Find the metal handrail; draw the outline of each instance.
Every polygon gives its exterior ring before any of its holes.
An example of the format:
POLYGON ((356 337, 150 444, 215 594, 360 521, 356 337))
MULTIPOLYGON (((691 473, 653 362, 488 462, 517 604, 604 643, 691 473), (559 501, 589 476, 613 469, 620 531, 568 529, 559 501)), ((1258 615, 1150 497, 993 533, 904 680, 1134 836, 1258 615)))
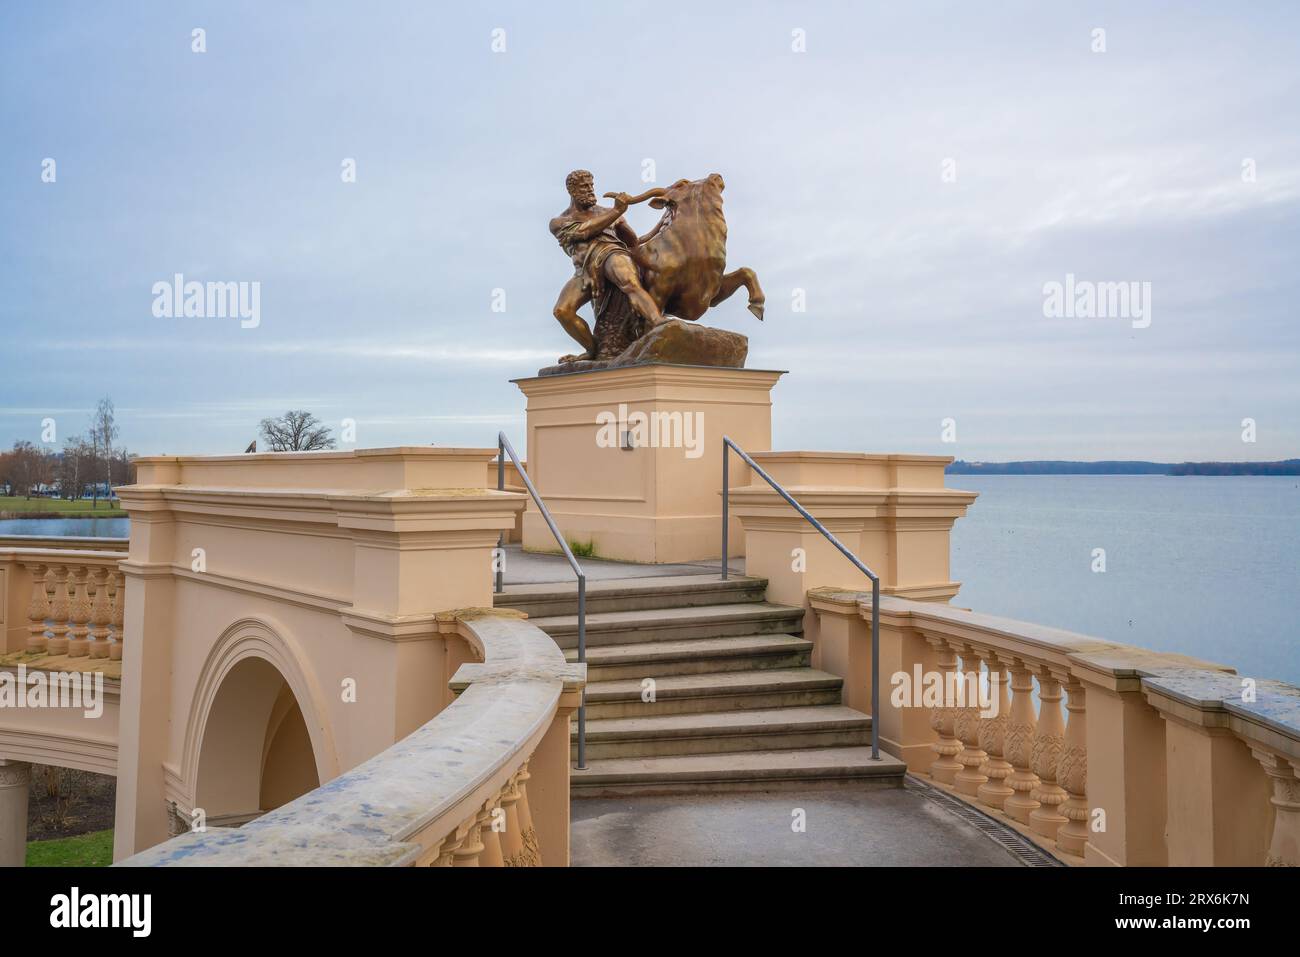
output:
POLYGON ((872 759, 879 760, 879 628, 880 584, 878 576, 845 546, 730 438, 724 435, 722 439, 722 531, 721 580, 728 580, 729 470, 728 448, 733 451, 778 494, 857 567, 872 582, 871 651, 872 682, 871 693, 871 737, 872 759))
MULTIPOLYGON (((499 450, 497 464, 498 491, 505 491, 505 456, 508 454, 525 486, 546 522, 577 578, 578 612, 578 663, 586 664, 586 631, 585 627, 586 599, 586 575, 532 482, 515 451, 503 432, 498 432, 499 450)), ((585 771, 585 688, 581 693, 580 704, 578 711, 578 740, 577 769, 585 771)), ((503 592, 503 562, 505 535, 503 531, 499 539, 498 548, 502 550, 496 563, 495 580, 495 593, 503 592)))

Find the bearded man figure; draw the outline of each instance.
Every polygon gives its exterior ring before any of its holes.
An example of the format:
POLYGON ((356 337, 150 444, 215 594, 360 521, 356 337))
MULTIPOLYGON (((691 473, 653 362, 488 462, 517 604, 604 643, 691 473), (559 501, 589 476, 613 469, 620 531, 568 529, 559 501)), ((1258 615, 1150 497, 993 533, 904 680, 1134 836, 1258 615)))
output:
MULTIPOLYGON (((606 193, 613 201, 613 209, 597 205, 593 175, 587 170, 575 170, 566 176, 565 185, 570 197, 570 205, 550 222, 550 230, 573 263, 576 274, 564 285, 552 313, 567 333, 585 349, 583 353, 561 357, 560 363, 599 358, 592 330, 578 313, 580 307, 593 300, 598 324, 612 305, 613 291, 620 293, 644 324, 643 331, 663 322, 664 318, 654 300, 644 288, 638 266, 648 270, 650 266, 635 232, 623 218, 624 212, 635 200, 626 193, 606 193)), ((616 352, 637 336, 624 334, 625 343, 609 342, 608 346, 616 352)))

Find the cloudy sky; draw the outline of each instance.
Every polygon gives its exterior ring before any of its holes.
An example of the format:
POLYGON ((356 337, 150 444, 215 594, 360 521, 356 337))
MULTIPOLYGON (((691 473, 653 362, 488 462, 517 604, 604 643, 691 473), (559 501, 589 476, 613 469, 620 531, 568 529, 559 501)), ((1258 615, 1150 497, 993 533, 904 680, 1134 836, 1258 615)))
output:
MULTIPOLYGON (((79 431, 100 395, 115 399, 124 442, 138 453, 242 452, 265 415, 306 407, 331 424, 355 418, 359 444, 492 444, 498 428, 523 438, 523 398, 511 383, 573 348, 550 314, 570 266, 545 226, 567 203, 562 179, 575 166, 593 169, 599 190, 641 191, 649 160, 659 184, 721 172, 726 178, 730 265, 754 267, 768 292, 767 322, 757 323, 739 295, 709 314, 708 322, 750 335, 750 366, 790 370, 774 393, 776 447, 935 452, 985 460, 1022 458, 1273 459, 1300 455, 1300 58, 1295 4, 1086 3, 743 4, 729 13, 700 2, 451 5, 419 3, 50 3, 0 7, 0 445, 39 437, 41 419, 55 417, 61 435, 79 431), (152 286, 179 273, 188 280, 260 282, 260 321, 156 318, 152 286), (1151 283, 1150 320, 1044 317, 1045 283, 1082 281, 1151 283), (1244 418, 1258 423, 1255 445, 1241 442, 1244 418), (955 420, 957 443, 940 441, 947 418, 955 420), (205 30, 206 53, 193 52, 193 29, 205 30), (346 159, 357 164, 354 184, 340 176, 346 159)), ((639 207, 629 217, 642 232, 657 214, 639 207)))

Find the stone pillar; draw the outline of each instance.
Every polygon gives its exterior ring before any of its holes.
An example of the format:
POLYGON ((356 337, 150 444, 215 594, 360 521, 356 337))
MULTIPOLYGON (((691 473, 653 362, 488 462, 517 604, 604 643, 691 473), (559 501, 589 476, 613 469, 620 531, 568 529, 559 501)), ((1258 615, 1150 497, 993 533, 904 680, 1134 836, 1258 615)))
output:
MULTIPOLYGON (((938 671, 937 650, 914 628, 910 627, 910 613, 891 610, 889 599, 882 599, 880 626, 881 714, 873 718, 880 722, 880 739, 882 749, 907 763, 909 772, 917 774, 927 773, 934 756, 932 745, 934 733, 931 723, 931 712, 924 704, 925 677, 938 671), (896 680, 909 686, 912 700, 899 708, 893 692, 896 680)), ((870 638, 870 610, 869 603, 860 607, 860 631, 868 647, 870 638)))
POLYGON ((564 692, 550 727, 528 761, 527 801, 542 865, 547 866, 567 867, 569 863, 571 718, 579 703, 580 692, 564 692))
MULTIPOLYGON (((870 593, 819 589, 809 593, 808 598, 814 615, 805 618, 815 617, 817 637, 815 647, 817 661, 814 666, 844 679, 842 704, 867 714, 871 713, 871 674, 870 593), (859 600, 867 602, 865 611, 860 610, 859 600)), ((885 668, 883 649, 885 638, 882 624, 882 684, 880 693, 882 709, 887 706, 889 672, 885 668)))
POLYGON ((1071 673, 1085 685, 1087 706, 1085 733, 1087 752, 1087 799, 1091 811, 1100 811, 1099 829, 1090 829, 1084 851, 1085 862, 1091 866, 1166 866, 1167 858, 1165 843, 1166 808, 1165 725, 1157 710, 1150 706, 1141 691, 1141 668, 1160 666, 1158 661, 1145 664, 1150 653, 1124 651, 1074 657, 1071 673))
MULTIPOLYGON (((1170 867, 1227 866, 1259 866, 1267 857, 1269 820, 1275 808, 1269 803, 1274 791, 1247 746, 1229 730, 1213 725, 1217 718, 1213 712, 1206 712, 1166 699, 1158 706, 1165 718, 1167 793, 1166 843, 1170 867)), ((1148 690, 1149 701, 1161 700, 1148 690)))
POLYGON ((26 763, 0 759, 0 867, 21 867, 25 865, 30 781, 30 765, 26 763))
POLYGON ((175 593, 171 562, 175 531, 174 516, 157 492, 128 493, 125 488, 118 493, 131 515, 130 557, 119 565, 126 580, 119 588, 119 600, 124 607, 122 666, 114 843, 115 862, 158 844, 168 837, 169 823, 163 765, 167 758, 168 730, 173 721, 185 719, 172 714, 172 652, 177 626, 173 612, 175 593))

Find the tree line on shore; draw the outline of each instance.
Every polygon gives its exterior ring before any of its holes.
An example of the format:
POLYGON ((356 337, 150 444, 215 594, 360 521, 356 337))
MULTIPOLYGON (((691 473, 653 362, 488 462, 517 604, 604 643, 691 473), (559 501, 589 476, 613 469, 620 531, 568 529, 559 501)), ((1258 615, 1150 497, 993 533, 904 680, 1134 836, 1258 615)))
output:
POLYGON ((33 495, 53 493, 61 498, 80 498, 87 494, 97 501, 108 489, 133 482, 133 456, 125 447, 116 445, 120 432, 115 419, 115 408, 111 399, 106 397, 98 402, 84 432, 64 437, 60 449, 53 442, 38 444, 25 440, 16 441, 11 450, 0 452, 0 485, 7 494, 30 499, 33 495))

